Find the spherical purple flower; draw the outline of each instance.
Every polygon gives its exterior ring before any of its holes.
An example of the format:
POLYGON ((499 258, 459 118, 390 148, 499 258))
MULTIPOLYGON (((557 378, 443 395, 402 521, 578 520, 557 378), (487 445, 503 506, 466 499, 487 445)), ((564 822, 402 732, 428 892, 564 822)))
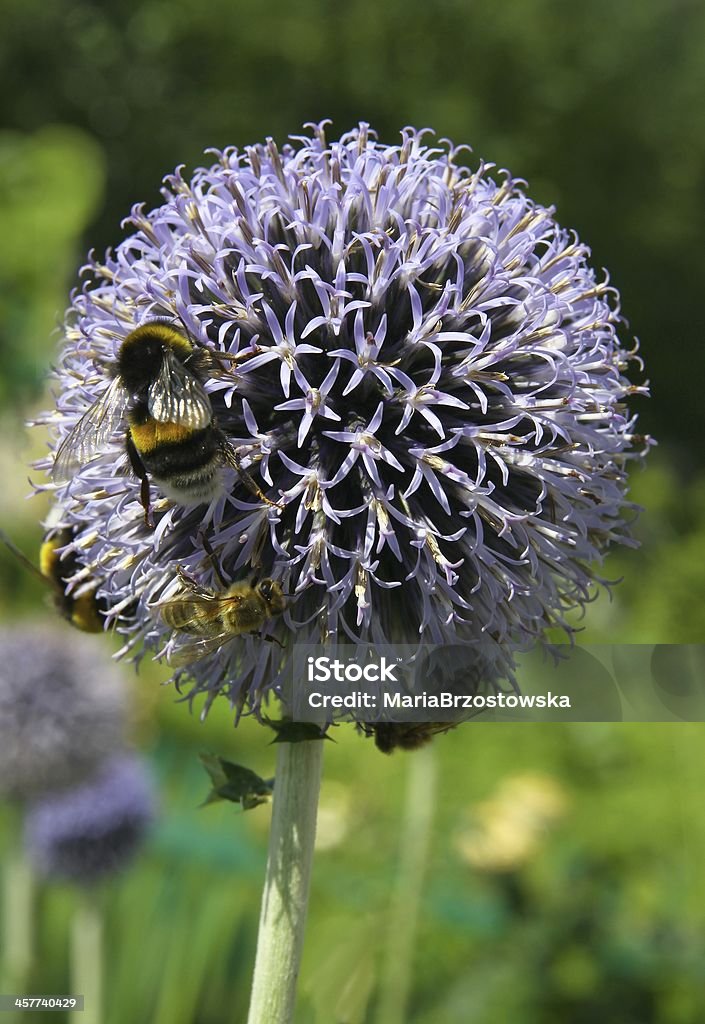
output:
POLYGON ((45 797, 30 807, 25 820, 25 843, 29 857, 41 875, 57 880, 67 880, 88 884, 124 869, 142 844, 155 815, 155 804, 151 780, 143 763, 135 757, 122 754, 105 762, 95 777, 75 788, 45 797))
POLYGON ((100 639, 43 622, 0 629, 0 795, 16 800, 26 800, 80 781, 90 774, 103 759, 123 745, 125 724, 125 687, 121 671, 111 660, 100 639))
POLYGON ((624 401, 637 390, 624 375, 632 352, 620 342, 618 293, 588 265, 589 249, 523 192, 523 184, 481 162, 472 172, 458 163, 459 149, 426 144, 424 133, 405 129, 399 145, 381 145, 365 124, 330 143, 322 125, 279 150, 273 142, 217 154, 216 163, 186 179, 180 171, 166 180, 163 204, 148 213, 136 206, 129 220, 132 233, 104 260, 90 263, 86 286, 73 297, 59 369, 57 409, 49 416, 56 448, 105 389, 122 342, 139 325, 164 317, 205 350, 234 357, 204 380, 217 424, 240 463, 222 467, 220 493, 196 509, 174 501, 152 479, 154 530, 148 529, 140 502, 140 482, 127 465, 123 428, 70 482, 56 486, 89 568, 98 574, 115 616, 139 598, 133 621, 122 626, 134 641, 166 653, 210 700, 224 690, 235 706, 258 710, 263 694, 279 686, 291 643, 427 642, 467 645, 488 681, 511 677, 514 655, 565 622, 565 612, 590 600, 596 580, 593 568, 612 542, 628 542, 625 463, 642 443, 624 401), (206 546, 211 545, 226 581, 272 578, 287 595, 287 609, 265 627, 278 644, 247 634, 205 646, 203 658, 188 656, 194 638, 164 622, 163 602, 184 590, 178 566, 199 585, 222 590, 206 546))

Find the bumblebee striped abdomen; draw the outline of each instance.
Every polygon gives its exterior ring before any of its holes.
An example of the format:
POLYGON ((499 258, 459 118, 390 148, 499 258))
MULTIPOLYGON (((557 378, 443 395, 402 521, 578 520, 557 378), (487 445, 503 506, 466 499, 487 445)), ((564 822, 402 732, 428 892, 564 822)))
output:
POLYGON ((67 592, 68 581, 82 569, 74 553, 59 551, 73 540, 73 531, 69 527, 44 540, 39 550, 39 568, 42 575, 52 586, 55 607, 61 616, 77 628, 85 632, 102 632, 105 627, 104 613, 108 610, 105 601, 96 597, 97 583, 84 589, 79 586, 78 592, 67 592))
MULTIPOLYGON (((145 409, 145 418, 143 422, 139 422, 138 416, 134 413, 128 416, 129 428, 134 444, 143 459, 161 448, 171 446, 179 446, 194 439, 197 435, 189 428, 176 423, 161 423, 149 417, 145 409)), ((198 433, 206 433, 205 430, 198 433)))
POLYGON ((158 422, 150 416, 146 408, 137 407, 130 412, 128 419, 130 436, 147 473, 167 496, 180 503, 200 503, 213 497, 221 485, 220 471, 222 467, 221 442, 219 431, 211 425, 197 431, 179 424, 158 422))

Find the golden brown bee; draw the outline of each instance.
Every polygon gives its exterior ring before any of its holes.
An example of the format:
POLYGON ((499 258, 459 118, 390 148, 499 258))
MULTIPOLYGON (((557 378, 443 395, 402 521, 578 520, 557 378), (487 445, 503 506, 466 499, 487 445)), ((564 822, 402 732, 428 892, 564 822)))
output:
POLYGON ((75 532, 72 528, 63 528, 44 539, 40 547, 38 567, 0 530, 0 539, 22 564, 46 586, 51 587, 54 606, 60 615, 75 627, 86 632, 102 632, 106 626, 104 617, 107 607, 105 600, 95 597, 99 583, 93 580, 69 590, 69 582, 82 568, 74 552, 62 551, 74 540, 75 532))
POLYGON ((219 591, 203 586, 180 568, 176 571, 184 589, 182 594, 159 605, 161 616, 166 625, 179 632, 188 634, 193 638, 170 656, 169 660, 172 665, 186 665, 218 649, 234 637, 249 633, 261 635, 261 629, 268 620, 284 612, 286 605, 285 596, 279 582, 269 578, 258 580, 251 578, 227 585, 218 571, 218 575, 225 587, 219 591))
POLYGON ((59 482, 67 481, 106 447, 117 430, 127 428, 125 439, 127 453, 132 470, 141 482, 141 501, 145 511, 145 521, 149 524, 149 476, 173 502, 188 506, 206 503, 218 494, 222 486, 222 468, 227 465, 236 469, 248 488, 269 504, 275 504, 263 494, 249 474, 241 467, 238 453, 215 422, 209 396, 203 384, 207 376, 223 372, 221 360, 237 362, 254 354, 246 352, 237 356, 208 350, 194 343, 169 321, 153 320, 132 330, 121 344, 116 362, 107 366, 112 381, 101 397, 92 404, 63 441, 56 454, 51 476, 59 482))

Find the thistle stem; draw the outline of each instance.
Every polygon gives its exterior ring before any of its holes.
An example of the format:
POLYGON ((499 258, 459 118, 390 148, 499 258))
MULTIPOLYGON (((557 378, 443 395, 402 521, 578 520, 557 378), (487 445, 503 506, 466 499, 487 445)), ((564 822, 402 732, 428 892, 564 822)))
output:
POLYGON ((255 967, 248 1024, 290 1024, 293 1018, 297 981, 303 946, 315 836, 322 761, 323 741, 315 740, 280 744, 278 748, 268 859, 261 911, 255 967))
POLYGON ((434 748, 429 745, 409 755, 405 806, 396 881, 391 903, 386 946, 384 952, 379 1000, 375 1020, 380 1024, 404 1024, 412 979, 412 964, 418 917, 429 852, 435 801, 437 768, 434 748))
POLYGON ((2 974, 3 992, 24 995, 33 960, 34 880, 32 872, 21 850, 17 849, 7 853, 3 873, 3 955, 2 974))
POLYGON ((75 910, 71 924, 71 941, 70 954, 72 995, 84 995, 84 1010, 80 1024, 101 1024, 103 1007, 103 921, 102 912, 93 892, 80 893, 80 900, 75 910))

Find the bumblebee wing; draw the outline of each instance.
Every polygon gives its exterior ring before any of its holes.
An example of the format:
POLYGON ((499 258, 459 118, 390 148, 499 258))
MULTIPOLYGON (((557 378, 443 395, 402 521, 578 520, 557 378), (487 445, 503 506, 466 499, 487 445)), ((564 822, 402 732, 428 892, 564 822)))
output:
POLYGON ((61 444, 57 452, 51 474, 53 479, 58 482, 67 482, 84 465, 104 449, 124 418, 129 398, 120 377, 115 377, 108 388, 99 399, 92 404, 61 444))
POLYGON ((165 348, 160 372, 148 390, 147 404, 150 415, 159 422, 176 423, 195 430, 206 428, 212 422, 212 407, 206 390, 198 379, 175 355, 170 349, 165 348))
POLYGON ((223 632, 213 636, 201 638, 193 638, 176 650, 172 651, 167 660, 169 664, 175 667, 188 665, 210 654, 214 653, 228 641, 233 638, 233 634, 229 632, 223 632))

